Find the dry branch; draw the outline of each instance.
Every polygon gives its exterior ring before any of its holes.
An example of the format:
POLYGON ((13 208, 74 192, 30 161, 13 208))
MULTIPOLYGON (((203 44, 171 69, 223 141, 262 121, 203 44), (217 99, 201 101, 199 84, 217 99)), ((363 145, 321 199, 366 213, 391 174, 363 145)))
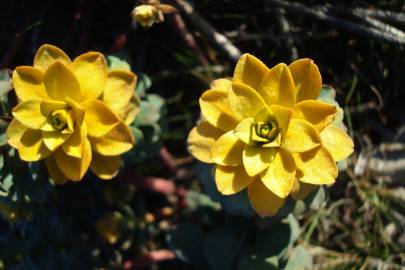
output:
POLYGON ((396 35, 396 31, 392 32, 387 32, 375 27, 364 24, 355 23, 345 19, 340 18, 332 14, 327 6, 323 7, 318 7, 310 8, 302 4, 289 2, 280 0, 269 0, 265 2, 287 9, 286 10, 302 15, 310 17, 329 23, 338 28, 365 36, 375 38, 381 40, 403 45, 405 42, 405 37, 396 35))
POLYGON ((225 53, 227 54, 229 58, 236 62, 240 58, 241 54, 240 50, 234 45, 222 34, 215 30, 211 24, 198 14, 190 4, 183 0, 176 0, 176 2, 181 9, 189 18, 191 23, 200 31, 212 42, 225 53))
MULTIPOLYGON (((277 8, 276 11, 278 23, 282 33, 288 35, 290 32, 290 26, 288 21, 286 17, 285 16, 285 10, 282 8, 277 8)), ((289 52, 289 56, 291 61, 297 59, 298 57, 298 51, 296 47, 295 48, 294 40, 291 36, 287 36, 286 41, 286 46, 289 52)))
POLYGON ((357 13, 362 16, 367 16, 376 18, 382 20, 386 22, 395 23, 401 25, 405 25, 405 13, 395 12, 377 9, 358 8, 352 9, 357 13))

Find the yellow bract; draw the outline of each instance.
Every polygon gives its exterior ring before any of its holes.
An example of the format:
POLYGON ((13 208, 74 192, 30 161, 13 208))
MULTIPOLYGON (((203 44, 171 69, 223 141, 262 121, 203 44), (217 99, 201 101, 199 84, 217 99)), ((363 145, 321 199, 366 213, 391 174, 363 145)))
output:
POLYGON ((68 181, 80 181, 89 168, 98 176, 103 179, 110 179, 118 173, 121 154, 131 149, 135 143, 134 138, 128 126, 134 119, 139 110, 138 104, 132 103, 136 81, 136 76, 131 72, 120 70, 108 71, 105 58, 100 52, 89 52, 81 55, 72 61, 61 49, 51 45, 44 45, 37 51, 33 66, 24 66, 18 67, 14 70, 12 80, 19 103, 12 111, 14 118, 7 129, 8 141, 11 146, 17 149, 22 160, 27 161, 36 161, 44 159, 50 176, 56 184, 62 184, 68 181))
POLYGON ((217 79, 211 85, 211 89, 203 93, 200 99, 200 105, 204 121, 191 131, 188 138, 188 148, 192 155, 203 162, 215 164, 215 180, 219 191, 226 196, 246 189, 252 206, 262 216, 270 216, 276 214, 290 195, 295 199, 303 199, 318 185, 334 183, 338 173, 336 162, 347 158, 353 151, 353 141, 342 129, 332 125, 337 110, 335 106, 316 100, 320 93, 322 81, 318 68, 311 59, 299 59, 288 66, 282 63, 270 68, 250 54, 244 54, 238 62, 232 79, 217 79))

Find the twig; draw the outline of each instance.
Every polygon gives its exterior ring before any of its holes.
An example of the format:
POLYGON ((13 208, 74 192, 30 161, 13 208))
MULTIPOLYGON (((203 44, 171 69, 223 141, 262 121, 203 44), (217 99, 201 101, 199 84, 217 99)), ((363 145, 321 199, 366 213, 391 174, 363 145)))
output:
POLYGON ((357 13, 352 13, 354 14, 361 18, 370 25, 383 31, 390 34, 395 35, 402 38, 405 38, 405 33, 397 28, 380 21, 371 17, 367 16, 362 16, 361 14, 357 13))
POLYGON ((240 50, 234 45, 222 34, 215 30, 211 24, 198 14, 190 4, 183 0, 177 0, 175 1, 180 8, 189 18, 191 23, 200 31, 211 41, 217 46, 225 53, 227 54, 229 58, 236 62, 240 58, 241 54, 240 50))
POLYGON ((178 170, 176 163, 173 157, 166 147, 162 147, 159 152, 159 156, 163 163, 169 170, 172 174, 176 174, 178 170))
POLYGON ((163 178, 152 176, 147 176, 143 177, 135 175, 130 171, 129 170, 124 173, 124 179, 130 183, 140 188, 141 189, 157 193, 160 193, 166 195, 170 195, 175 193, 176 191, 176 187, 173 181, 163 178))
POLYGON ((290 32, 290 26, 288 21, 285 16, 285 10, 282 8, 276 8, 277 19, 282 33, 287 34, 286 43, 286 48, 288 49, 289 55, 291 61, 298 58, 298 51, 294 44, 294 40, 291 35, 288 35, 290 32))
POLYGON ((403 25, 405 25, 405 13, 395 12, 371 8, 370 9, 364 8, 362 8, 358 7, 360 8, 355 8, 352 10, 362 16, 368 16, 372 17, 388 22, 395 23, 403 25))
POLYGON ((292 3, 284 1, 278 0, 269 0, 265 2, 269 2, 277 6, 282 7, 289 11, 314 18, 331 24, 339 28, 362 35, 368 37, 372 37, 381 40, 403 45, 405 42, 405 38, 386 32, 380 30, 376 28, 367 26, 363 24, 356 24, 347 20, 339 18, 329 13, 327 7, 319 8, 310 8, 304 5, 297 3, 292 3))
POLYGON ((181 16, 177 13, 173 13, 171 17, 170 15, 169 17, 179 33, 185 43, 195 54, 200 63, 205 67, 208 66, 209 63, 203 52, 192 34, 187 28, 181 16))
POLYGON ((355 175, 364 175, 368 173, 375 177, 382 178, 387 182, 394 184, 404 178, 405 172, 405 144, 401 143, 384 143, 377 148, 370 152, 365 151, 361 153, 358 158, 357 162, 355 166, 355 175))
POLYGON ((354 264, 358 265, 360 264, 370 267, 365 269, 388 269, 397 270, 404 269, 400 265, 382 261, 381 259, 377 258, 368 257, 364 258, 364 259, 356 255, 348 254, 326 249, 321 247, 313 246, 308 246, 307 248, 312 256, 316 257, 321 260, 315 265, 314 269, 334 269, 340 266, 354 264))

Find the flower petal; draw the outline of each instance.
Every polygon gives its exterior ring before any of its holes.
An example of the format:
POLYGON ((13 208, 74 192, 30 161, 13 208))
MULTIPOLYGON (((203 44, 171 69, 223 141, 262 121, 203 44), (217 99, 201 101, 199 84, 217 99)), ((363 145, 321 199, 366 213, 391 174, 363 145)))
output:
POLYGON ((288 129, 288 125, 293 112, 291 109, 281 106, 277 105, 271 105, 269 108, 272 113, 273 113, 275 118, 276 118, 279 125, 280 133, 281 133, 282 141, 285 137, 286 133, 288 129))
POLYGON ((78 79, 82 90, 81 95, 82 93, 81 100, 92 99, 97 99, 103 92, 108 75, 107 67, 105 58, 101 53, 95 52, 88 52, 77 57, 73 62, 71 66, 74 73, 78 79))
POLYGON ((40 70, 30 66, 18 66, 13 72, 12 78, 13 86, 15 90, 17 97, 22 101, 26 101, 32 99, 39 99, 48 98, 43 82, 43 74, 40 70))
POLYGON ((62 147, 64 152, 68 155, 73 157, 80 158, 83 156, 83 152, 84 148, 83 145, 87 139, 87 127, 85 123, 84 123, 80 126, 76 125, 74 129, 74 132, 72 133, 70 138, 64 143, 62 147))
POLYGON ((342 129, 337 127, 333 125, 328 125, 320 134, 322 140, 322 144, 329 152, 332 156, 335 161, 345 160, 349 155, 353 153, 354 149, 354 145, 352 140, 342 129))
POLYGON ((80 104, 69 98, 66 99, 66 104, 72 109, 74 113, 74 117, 78 126, 81 126, 83 121, 84 115, 85 112, 83 107, 80 104))
POLYGON ((252 182, 248 187, 248 195, 250 202, 252 206, 261 217, 272 216, 276 214, 280 208, 285 204, 286 198, 281 198, 272 192, 265 186, 261 180, 257 179, 258 180, 252 182))
POLYGON ((217 165, 215 171, 215 181, 219 192, 224 195, 231 195, 236 193, 242 190, 248 186, 256 178, 248 176, 243 166, 239 166, 235 167, 231 166, 225 166, 217 165))
POLYGON ((293 80, 289 68, 284 64, 282 63, 277 65, 268 71, 258 89, 258 92, 262 97, 265 101, 267 105, 272 105, 274 104, 289 107, 293 107, 295 103, 295 89, 293 80))
POLYGON ((49 156, 52 152, 47 148, 43 142, 42 137, 42 131, 29 129, 21 136, 20 144, 18 149, 19 153, 21 159, 25 161, 37 161, 45 158, 49 156))
POLYGON ((294 118, 290 120, 286 135, 282 145, 282 147, 292 153, 301 152, 305 152, 310 150, 320 145, 321 141, 320 135, 314 126, 308 122, 304 120, 300 119, 294 119, 294 118))
POLYGON ((78 80, 71 70, 64 64, 62 62, 56 61, 47 68, 44 75, 44 83, 46 91, 48 95, 51 99, 56 100, 65 101, 66 98, 70 98, 74 100, 79 100, 81 91, 80 89, 80 85, 78 80))
POLYGON ((280 149, 274 158, 270 165, 261 175, 261 180, 266 187, 275 194, 279 197, 286 198, 290 193, 293 187, 295 178, 296 167, 294 159, 292 155, 286 151, 280 149))
POLYGON ((69 179, 73 181, 80 181, 83 177, 88 169, 92 158, 92 153, 90 143, 87 139, 82 145, 83 149, 83 153, 82 158, 78 158, 70 156, 65 153, 61 147, 55 152, 55 156, 56 162, 59 168, 65 176, 69 179))
POLYGON ((15 118, 22 124, 27 127, 33 129, 40 129, 43 124, 44 124, 46 120, 46 116, 42 114, 41 109, 41 100, 37 99, 34 99, 19 103, 15 108, 14 106, 12 113, 15 118))
POLYGON ((90 166, 91 171, 95 174, 100 178, 104 180, 108 180, 113 178, 113 177, 117 175, 120 167, 120 162, 121 160, 119 156, 103 156, 96 153, 93 153, 92 160, 90 166))
POLYGON ((195 127, 191 131, 188 136, 187 142, 188 146, 188 150, 194 157, 203 162, 208 163, 213 163, 211 156, 211 150, 216 141, 223 133, 222 131, 209 124, 208 122, 202 121, 195 127))
POLYGON ((107 105, 111 107, 111 109, 117 113, 129 103, 133 95, 135 90, 136 78, 135 74, 131 72, 122 70, 115 70, 108 73, 108 76, 103 94, 103 100, 107 105))
POLYGON ((259 146, 251 145, 246 145, 243 150, 243 164, 248 175, 250 176, 254 176, 260 173, 270 166, 270 164, 273 160, 277 152, 277 150, 273 148, 267 148, 259 146))
POLYGON ((109 180, 118 174, 118 172, 120 168, 121 162, 121 158, 118 156, 111 156, 109 157, 103 156, 93 152, 93 157, 91 161, 90 168, 91 171, 100 178, 104 180, 109 180))
POLYGON ((221 136, 213 145, 211 151, 211 159, 216 163, 222 165, 233 166, 237 166, 242 165, 242 155, 243 149, 245 145, 238 137, 233 134, 233 131, 229 131, 221 136))
POLYGON ((44 115, 46 117, 54 111, 57 110, 66 108, 66 103, 61 101, 51 100, 47 99, 49 100, 41 100, 40 108, 42 115, 44 115))
POLYGON ((47 44, 45 44, 40 47, 37 52, 34 59, 34 67, 35 67, 43 71, 45 71, 48 66, 56 61, 59 61, 67 65, 69 65, 71 62, 70 58, 65 54, 62 50, 55 46, 47 44))
POLYGON ((97 100, 88 100, 79 104, 85 109, 84 120, 87 125, 87 129, 89 136, 98 137, 104 136, 106 134, 111 131, 114 127, 120 123, 118 116, 114 113, 111 110, 108 106, 101 101, 97 100))
POLYGON ((297 102, 304 100, 311 99, 317 99, 320 93, 321 88, 322 84, 322 80, 321 75, 317 66, 311 59, 305 58, 294 61, 290 64, 288 68, 290 69, 294 82, 296 90, 296 98, 297 102))
POLYGON ((293 188, 291 192, 291 197, 296 200, 302 200, 306 198, 307 196, 318 188, 319 188, 319 185, 315 185, 309 184, 302 182, 297 179, 295 179, 293 188))
POLYGON ((336 106, 327 103, 314 100, 304 100, 295 105, 294 110, 293 118, 298 118, 303 119, 309 122, 315 126, 320 133, 325 127, 333 122, 337 111, 336 106))
POLYGON ((122 154, 130 150, 134 146, 135 142, 134 138, 130 129, 124 122, 120 122, 119 124, 115 126, 112 130, 105 135, 101 137, 93 138, 89 138, 92 146, 92 149, 98 153, 104 156, 117 156, 122 154))
POLYGON ((19 148, 20 144, 21 138, 25 132, 28 128, 16 119, 13 119, 8 126, 6 133, 7 133, 8 143, 9 144, 13 147, 15 148, 19 148))
POLYGON ((139 114, 140 110, 140 103, 130 102, 122 109, 122 110, 118 112, 119 117, 128 125, 131 125, 134 121, 137 115, 139 114))
POLYGON ((68 179, 62 172, 59 168, 57 164, 54 156, 52 156, 45 159, 45 164, 47 168, 48 172, 49 175, 54 182, 56 184, 61 185, 66 183, 67 181, 68 183, 68 179))
POLYGON ((70 133, 66 134, 62 133, 59 131, 53 131, 49 132, 47 131, 43 131, 42 134, 44 143, 49 150, 54 151, 68 139, 72 134, 70 133))
POLYGON ((320 147, 304 153, 295 154, 294 157, 296 162, 297 168, 297 177, 299 181, 310 184, 314 184, 318 185, 325 184, 330 184, 334 183, 336 178, 338 174, 338 170, 336 164, 331 155, 324 147, 320 147))
POLYGON ((252 88, 244 84, 238 83, 233 83, 231 88, 228 93, 228 99, 230 107, 238 120, 242 120, 249 117, 253 117, 261 110, 266 106, 261 96, 252 88))
POLYGON ((248 85, 256 90, 258 88, 268 69, 264 63, 263 63, 257 58, 252 55, 248 54, 243 54, 239 60, 235 68, 233 79, 234 82, 242 83, 248 85))
POLYGON ((227 92, 218 90, 209 90, 203 93, 199 101, 202 113, 205 119, 212 125, 226 132, 235 128, 237 124, 237 120, 235 116, 230 108, 228 101, 228 97, 227 92))
POLYGON ((210 89, 220 90, 221 91, 228 92, 232 85, 232 80, 224 78, 219 78, 221 79, 217 79, 211 82, 210 87, 210 89))
POLYGON ((242 120, 235 129, 234 132, 235 135, 242 141, 246 144, 250 144, 251 142, 251 133, 252 125, 254 122, 253 118, 247 118, 243 120, 242 120))

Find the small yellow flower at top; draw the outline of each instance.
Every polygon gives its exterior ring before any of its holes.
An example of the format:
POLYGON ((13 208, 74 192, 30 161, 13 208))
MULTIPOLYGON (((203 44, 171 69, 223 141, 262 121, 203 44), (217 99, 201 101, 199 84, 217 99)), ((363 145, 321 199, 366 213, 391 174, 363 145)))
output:
POLYGON ((108 71, 105 58, 100 52, 89 52, 81 55, 72 61, 61 49, 51 45, 42 45, 35 55, 33 66, 20 66, 15 69, 12 76, 12 82, 19 102, 12 112, 14 118, 7 129, 8 143, 17 150, 21 159, 25 161, 36 161, 44 159, 50 176, 58 184, 62 184, 68 181, 80 181, 89 168, 99 177, 103 179, 110 179, 117 174, 120 164, 120 155, 130 150, 135 143, 134 138, 128 126, 134 119, 139 109, 133 101, 136 78, 134 73, 122 70, 108 71))
POLYGON ((162 14, 172 13, 176 11, 176 9, 170 5, 166 4, 161 4, 159 0, 145 0, 140 2, 145 3, 137 6, 133 10, 131 14, 134 20, 140 24, 144 27, 147 28, 151 27, 154 23, 164 22, 164 15, 162 14))
POLYGON ((154 6, 150 5, 139 5, 133 10, 132 15, 136 22, 140 23, 143 27, 150 27, 155 23, 158 18, 158 11, 154 6))
POLYGON ((332 125, 337 111, 336 106, 316 100, 320 94, 322 79, 317 67, 311 59, 298 59, 288 66, 282 63, 270 69, 258 59, 250 54, 244 54, 238 62, 232 79, 218 79, 211 84, 211 89, 203 93, 200 99, 202 115, 201 122, 189 133, 188 142, 190 153, 203 162, 215 164, 215 179, 218 190, 225 195, 235 194, 246 188, 251 205, 262 216, 271 216, 276 214, 290 195, 295 199, 303 199, 319 185, 334 183, 338 173, 336 162, 347 158, 353 151, 354 146, 350 137, 341 129, 332 125))

